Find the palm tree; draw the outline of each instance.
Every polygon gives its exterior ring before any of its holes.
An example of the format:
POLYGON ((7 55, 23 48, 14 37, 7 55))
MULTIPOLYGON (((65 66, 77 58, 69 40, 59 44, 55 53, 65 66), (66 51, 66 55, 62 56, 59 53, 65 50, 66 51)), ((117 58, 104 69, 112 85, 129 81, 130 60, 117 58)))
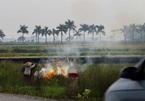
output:
POLYGON ((53 28, 51 32, 53 36, 53 41, 55 44, 55 35, 58 35, 58 31, 54 29, 53 28))
POLYGON ((128 30, 128 27, 126 26, 122 27, 124 28, 118 29, 122 32, 120 33, 124 33, 124 38, 125 42, 126 42, 128 30))
POLYGON ((61 24, 57 27, 58 31, 57 29, 58 33, 61 33, 61 42, 62 44, 62 39, 63 33, 66 33, 67 31, 66 25, 63 25, 61 24))
POLYGON ((94 40, 94 33, 95 31, 97 35, 96 26, 93 24, 89 26, 88 33, 89 35, 89 33, 92 34, 92 40, 94 40))
POLYGON ((137 29, 136 30, 136 25, 134 24, 132 24, 129 26, 131 30, 132 37, 133 43, 134 41, 134 34, 137 29))
POLYGON ((69 37, 69 43, 70 41, 70 32, 71 30, 75 31, 76 26, 74 25, 74 21, 71 21, 69 20, 65 22, 66 27, 69 31, 69 35, 68 39, 69 37))
POLYGON ((99 34, 100 32, 100 42, 101 40, 101 34, 105 35, 105 31, 102 30, 106 28, 102 25, 98 26, 99 25, 95 26, 98 28, 97 33, 99 34))
MULTIPOLYGON (((16 32, 18 33, 22 33, 22 37, 24 37, 25 32, 27 35, 29 32, 27 29, 28 27, 24 25, 20 25, 20 29, 16 32)), ((24 43, 24 40, 23 41, 24 43)))
POLYGON ((79 27, 79 32, 82 32, 83 30, 84 34, 84 43, 85 41, 85 32, 88 31, 89 27, 87 24, 85 24, 81 25, 83 24, 79 25, 82 27, 80 29, 79 27))
POLYGON ((141 25, 137 25, 136 27, 136 31, 141 34, 140 37, 141 41, 143 41, 143 29, 144 29, 143 25, 139 24, 141 25))
POLYGON ((144 40, 142 41, 145 41, 145 22, 142 26, 142 29, 144 33, 144 40))
POLYGON ((48 27, 44 27, 44 29, 41 29, 42 36, 45 36, 45 43, 47 43, 47 35, 51 36, 49 35, 51 35, 51 30, 48 29, 48 27))
POLYGON ((35 26, 35 28, 32 34, 34 34, 35 32, 36 36, 36 43, 38 41, 39 44, 39 36, 42 32, 42 30, 40 24, 39 26, 35 26))
POLYGON ((2 41, 5 36, 4 31, 3 33, 2 29, 0 29, 0 39, 1 37, 2 41))
POLYGON ((78 42, 78 37, 81 37, 82 34, 78 31, 77 30, 73 36, 74 37, 75 37, 75 35, 78 42))

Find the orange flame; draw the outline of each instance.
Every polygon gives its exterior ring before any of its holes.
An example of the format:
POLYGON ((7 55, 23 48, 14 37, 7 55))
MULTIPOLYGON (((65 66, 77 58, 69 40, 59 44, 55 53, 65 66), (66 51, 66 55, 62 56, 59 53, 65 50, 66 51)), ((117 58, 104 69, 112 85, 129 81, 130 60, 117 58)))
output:
POLYGON ((67 67, 64 65, 60 68, 58 66, 59 63, 60 65, 61 61, 57 61, 56 63, 57 67, 50 70, 50 72, 45 75, 45 80, 48 81, 54 76, 58 74, 59 74, 65 77, 66 79, 67 77, 67 67), (60 71, 61 73, 58 73, 59 69, 60 69, 62 70, 60 71))
POLYGON ((51 79, 54 75, 57 75, 55 74, 59 71, 55 68, 53 69, 51 69, 49 73, 46 74, 44 78, 45 78, 46 81, 51 79))

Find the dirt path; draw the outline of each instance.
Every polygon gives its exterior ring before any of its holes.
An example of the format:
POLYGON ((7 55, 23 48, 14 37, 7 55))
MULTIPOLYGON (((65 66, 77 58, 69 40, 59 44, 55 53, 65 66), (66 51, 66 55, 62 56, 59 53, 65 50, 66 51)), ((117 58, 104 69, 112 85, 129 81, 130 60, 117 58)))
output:
MULTIPOLYGON (((25 95, 20 95, 12 94, 0 93, 0 101, 74 101, 69 99, 67 100, 59 100, 49 99, 38 97, 31 96, 25 95)), ((75 101, 76 101, 76 100, 75 99, 75 101)))
MULTIPOLYGON (((125 62, 132 63, 136 63, 141 60, 141 59, 145 57, 145 55, 112 55, 103 57, 101 56, 93 55, 95 56, 70 56, 68 57, 72 62, 73 60, 76 61, 84 63, 92 61, 90 62, 95 63, 99 63, 103 62, 104 64, 104 60, 107 64, 107 62, 111 63, 109 62, 114 63, 127 63, 125 62)), ((0 57, 0 61, 5 60, 11 60, 17 62, 25 62, 29 61, 36 62, 44 62, 55 59, 62 59, 66 58, 66 56, 48 56, 50 57, 46 56, 35 56, 29 57, 25 56, 27 57, 0 57)))

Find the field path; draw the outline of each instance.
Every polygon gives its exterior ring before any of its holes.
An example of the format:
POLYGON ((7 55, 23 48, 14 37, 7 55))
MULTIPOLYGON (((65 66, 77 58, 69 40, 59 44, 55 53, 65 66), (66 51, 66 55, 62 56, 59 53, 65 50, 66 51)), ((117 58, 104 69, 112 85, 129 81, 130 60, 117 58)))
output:
MULTIPOLYGON (((131 63, 135 63, 139 61, 143 58, 145 57, 145 55, 113 55, 102 57, 104 56, 95 55, 93 56, 68 56, 68 57, 70 60, 74 60, 85 63, 90 61, 94 63, 100 63, 105 61, 103 60, 104 58, 106 62, 109 61, 113 63, 113 62, 116 63, 127 63, 125 62, 131 63)), ((25 62, 29 61, 34 62, 42 62, 46 60, 58 59, 62 59, 66 58, 66 56, 29 56, 31 57, 26 56, 24 57, 0 57, 0 61, 5 60, 12 60, 17 62, 21 61, 19 62, 25 62)))
MULTIPOLYGON (((69 99, 67 100, 59 100, 49 99, 38 97, 31 96, 25 95, 20 95, 12 94, 0 93, 0 101, 74 101, 69 99)), ((75 101, 76 101, 76 100, 75 99, 75 101)))

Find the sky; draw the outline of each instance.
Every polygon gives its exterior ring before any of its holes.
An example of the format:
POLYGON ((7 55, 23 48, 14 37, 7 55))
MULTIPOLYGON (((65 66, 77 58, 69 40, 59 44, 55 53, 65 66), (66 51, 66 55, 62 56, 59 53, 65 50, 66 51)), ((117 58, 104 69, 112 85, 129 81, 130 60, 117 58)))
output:
POLYGON ((51 29, 56 28, 59 24, 63 24, 69 19, 74 21, 78 29, 80 24, 87 24, 92 25, 90 24, 100 25, 104 25, 105 27, 106 35, 110 34, 112 29, 117 29, 122 27, 125 25, 129 25, 134 23, 137 24, 141 24, 145 23, 145 12, 144 14, 145 6, 145 0, 0 0, 0 29, 2 29, 5 35, 10 38, 16 38, 20 36, 21 36, 21 34, 16 32, 20 29, 20 25, 24 25, 28 26, 29 33, 31 34, 36 25, 41 25, 42 27, 47 26, 51 29))

